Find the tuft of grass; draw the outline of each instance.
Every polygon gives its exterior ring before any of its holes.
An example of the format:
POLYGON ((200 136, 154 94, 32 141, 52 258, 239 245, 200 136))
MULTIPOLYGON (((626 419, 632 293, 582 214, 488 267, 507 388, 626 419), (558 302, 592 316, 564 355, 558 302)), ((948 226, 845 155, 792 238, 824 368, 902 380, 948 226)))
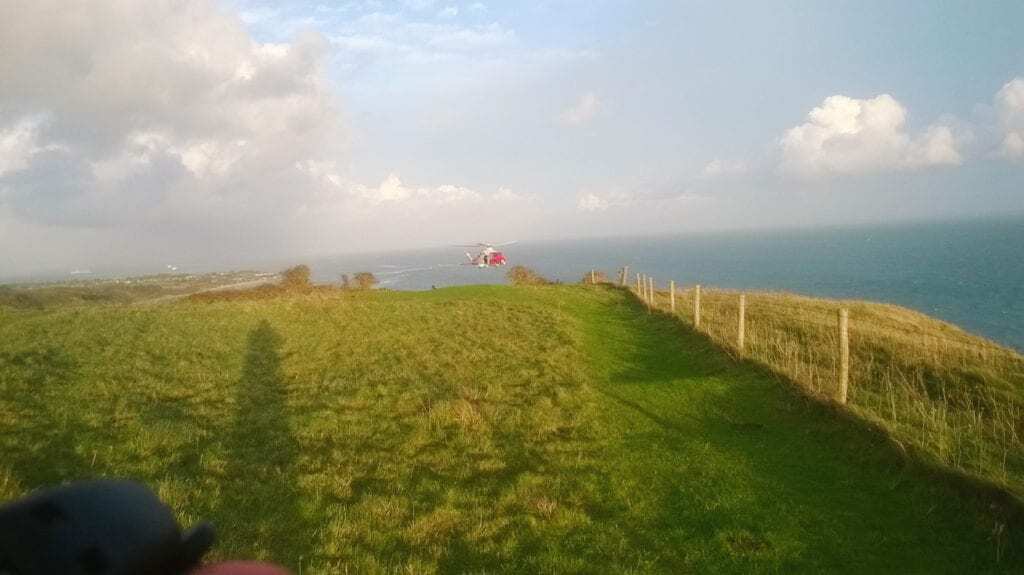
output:
MULTIPOLYGON (((824 400, 835 397, 838 384, 837 348, 838 344, 837 312, 841 308, 849 309, 850 373, 848 408, 855 414, 883 427, 897 443, 934 463, 1007 488, 1019 498, 1024 498, 1024 357, 1014 351, 963 331, 955 326, 899 306, 869 302, 833 300, 772 292, 746 292, 746 343, 743 356, 766 366, 824 400)), ((701 330, 717 344, 736 354, 739 291, 703 289, 701 296, 701 330)), ((676 295, 677 314, 686 324, 693 325, 693 288, 679 290, 676 295)), ((668 310, 668 292, 657 292, 657 309, 668 310)))
POLYGON ((1020 572, 1024 564, 1024 538, 986 507, 912 466, 879 433, 791 391, 763 369, 734 360, 703 337, 663 314, 647 314, 624 290, 575 286, 475 286, 416 293, 338 290, 288 293, 271 299, 197 302, 183 300, 156 306, 99 306, 11 312, 0 309, 0 502, 45 485, 96 476, 134 477, 153 486, 185 524, 211 518, 220 530, 214 558, 264 558, 306 573, 592 572, 597 573, 766 572, 1020 572))

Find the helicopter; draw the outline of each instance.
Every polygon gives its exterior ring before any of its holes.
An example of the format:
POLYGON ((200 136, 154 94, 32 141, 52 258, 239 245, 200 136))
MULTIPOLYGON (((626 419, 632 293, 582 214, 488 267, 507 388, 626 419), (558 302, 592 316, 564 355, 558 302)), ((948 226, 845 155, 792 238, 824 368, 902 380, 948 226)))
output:
POLYGON ((467 252, 465 254, 468 260, 464 265, 470 265, 482 268, 503 266, 507 264, 507 259, 503 253, 494 248, 510 245, 517 242, 513 241, 500 244, 480 243, 457 246, 460 247, 468 247, 481 249, 475 256, 467 252))

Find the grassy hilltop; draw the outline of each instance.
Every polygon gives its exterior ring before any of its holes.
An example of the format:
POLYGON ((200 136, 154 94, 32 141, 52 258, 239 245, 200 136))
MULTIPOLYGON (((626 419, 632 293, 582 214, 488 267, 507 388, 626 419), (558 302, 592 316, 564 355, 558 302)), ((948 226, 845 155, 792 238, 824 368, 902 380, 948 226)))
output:
POLYGON ((665 314, 648 314, 628 292, 599 286, 485 287, 449 288, 421 293, 325 291, 255 300, 181 301, 152 306, 82 306, 37 310, 0 306, 0 502, 42 485, 94 476, 130 476, 151 483, 185 523, 211 518, 220 530, 215 556, 269 558, 306 573, 385 572, 865 572, 1020 572, 1024 567, 1024 538, 997 510, 913 464, 881 433, 822 406, 756 365, 736 361, 707 338, 665 314))

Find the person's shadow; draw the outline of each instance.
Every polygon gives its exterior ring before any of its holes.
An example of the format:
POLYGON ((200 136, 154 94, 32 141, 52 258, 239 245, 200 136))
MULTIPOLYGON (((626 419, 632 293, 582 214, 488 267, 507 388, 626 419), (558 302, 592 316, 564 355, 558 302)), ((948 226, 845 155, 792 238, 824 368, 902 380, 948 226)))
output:
POLYGON ((280 353, 281 338, 268 322, 264 321, 250 332, 245 360, 236 394, 236 415, 225 444, 229 461, 216 516, 217 529, 222 541, 220 552, 229 556, 269 559, 293 568, 308 560, 317 539, 310 517, 302 512, 301 497, 294 468, 298 447, 289 429, 285 385, 282 377, 280 353), (286 556, 268 554, 268 549, 285 550, 286 556))

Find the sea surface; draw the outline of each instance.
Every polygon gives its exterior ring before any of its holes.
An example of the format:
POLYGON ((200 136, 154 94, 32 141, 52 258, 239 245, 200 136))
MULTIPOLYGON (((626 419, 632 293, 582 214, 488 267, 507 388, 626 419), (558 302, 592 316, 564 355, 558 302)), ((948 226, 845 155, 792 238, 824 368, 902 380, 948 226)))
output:
MULTIPOLYGON (((612 278, 622 266, 650 275, 661 285, 671 279, 682 285, 695 284, 741 289, 782 290, 817 296, 861 299, 894 303, 924 312, 1019 350, 1024 350, 1024 217, 945 223, 926 223, 789 231, 741 232, 627 238, 524 242, 502 248, 512 265, 524 265, 555 281, 577 282, 592 269, 603 270, 612 278)), ((325 258, 310 262, 317 281, 338 281, 340 274, 368 270, 377 276, 383 288, 417 290, 454 285, 503 283, 506 269, 481 269, 463 265, 465 248, 448 248, 325 258)))

